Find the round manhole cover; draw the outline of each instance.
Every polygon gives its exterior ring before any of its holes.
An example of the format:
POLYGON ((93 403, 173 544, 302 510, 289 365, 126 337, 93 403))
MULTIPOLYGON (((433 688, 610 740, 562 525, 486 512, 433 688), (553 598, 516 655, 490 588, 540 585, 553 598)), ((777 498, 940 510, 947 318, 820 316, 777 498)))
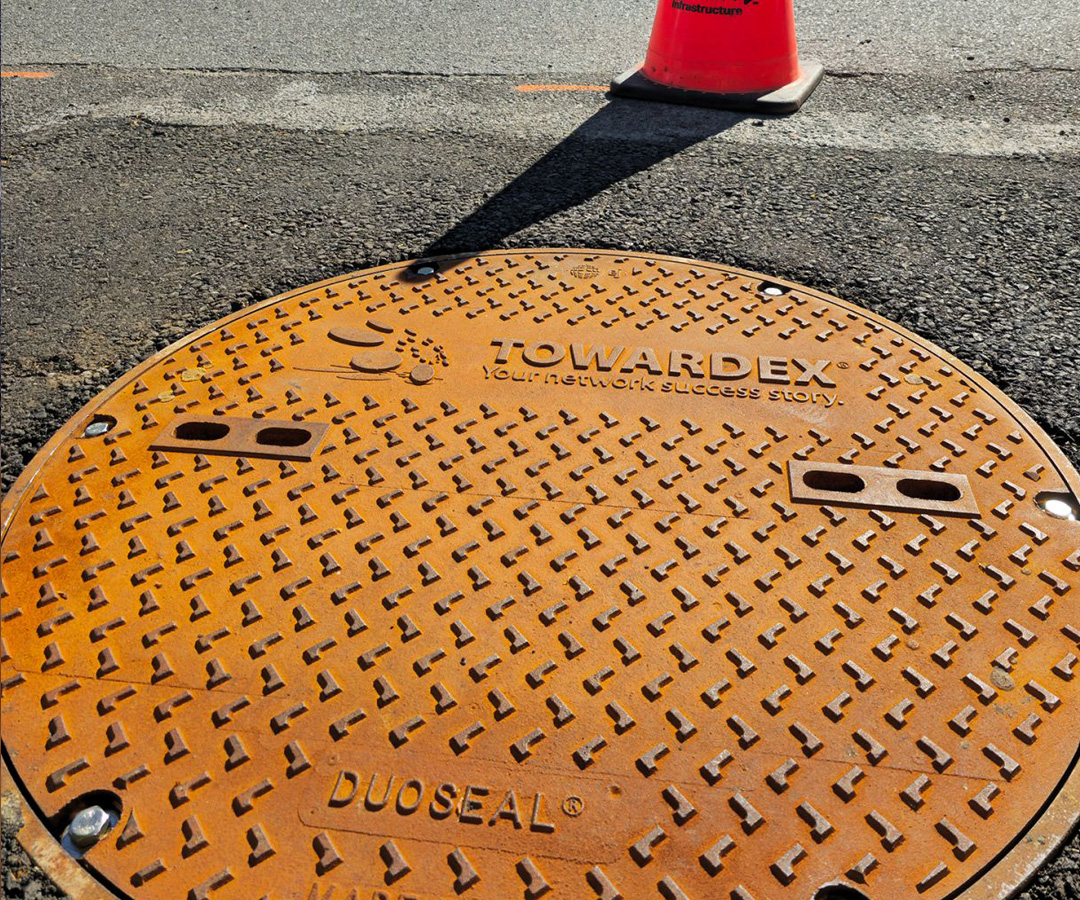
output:
POLYGON ((603 252, 520 251, 359 272, 276 298, 209 327, 139 367, 87 407, 36 458, 5 502, 3 546, 3 744, 13 774, 57 836, 81 808, 100 805, 82 862, 118 895, 143 898, 649 898, 1004 898, 1066 834, 1077 814, 1080 524, 1073 520, 1080 482, 1059 451, 1010 401, 946 353, 862 309, 807 289, 706 263, 603 252))

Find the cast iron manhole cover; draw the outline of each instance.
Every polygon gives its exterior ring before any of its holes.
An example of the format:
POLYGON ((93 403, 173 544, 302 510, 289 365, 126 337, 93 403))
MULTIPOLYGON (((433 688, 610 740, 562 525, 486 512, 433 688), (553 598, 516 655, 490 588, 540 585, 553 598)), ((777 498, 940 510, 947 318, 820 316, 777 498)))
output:
POLYGON ((89 802, 120 815, 113 830, 86 851, 82 862, 118 895, 142 898, 605 898, 609 899, 1005 898, 1063 838, 1077 816, 1080 525, 1068 518, 1080 480, 1046 436, 997 390, 944 352, 862 309, 816 292, 707 263, 604 252, 518 251, 365 271, 306 288, 243 311, 163 352, 114 385, 52 439, 6 499, 3 544, 3 743, 13 775, 56 834, 89 802))

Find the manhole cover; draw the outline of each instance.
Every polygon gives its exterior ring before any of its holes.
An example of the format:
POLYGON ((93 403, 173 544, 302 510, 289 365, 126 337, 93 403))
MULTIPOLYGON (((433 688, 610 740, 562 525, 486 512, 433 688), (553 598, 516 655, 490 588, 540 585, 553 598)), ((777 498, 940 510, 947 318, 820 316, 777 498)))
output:
POLYGON ((47 445, 6 500, 3 545, 3 744, 11 770, 56 835, 88 803, 120 816, 107 836, 75 852, 118 895, 145 898, 668 898, 1005 898, 1065 836, 1077 815, 1080 524, 1070 520, 1079 478, 1040 430, 1001 394, 942 351, 855 306, 806 289, 705 263, 602 252, 518 252, 361 272, 282 296, 216 324, 144 364, 92 403, 47 445))

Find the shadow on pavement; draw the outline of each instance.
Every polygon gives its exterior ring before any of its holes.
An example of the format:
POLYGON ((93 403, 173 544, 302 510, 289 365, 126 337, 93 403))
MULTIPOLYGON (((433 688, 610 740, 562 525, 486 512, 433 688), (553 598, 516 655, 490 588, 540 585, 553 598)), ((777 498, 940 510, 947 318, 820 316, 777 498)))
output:
POLYGON ((518 231, 581 204, 615 184, 728 129, 747 116, 734 113, 614 98, 508 185, 426 248, 424 256, 487 250, 518 231))

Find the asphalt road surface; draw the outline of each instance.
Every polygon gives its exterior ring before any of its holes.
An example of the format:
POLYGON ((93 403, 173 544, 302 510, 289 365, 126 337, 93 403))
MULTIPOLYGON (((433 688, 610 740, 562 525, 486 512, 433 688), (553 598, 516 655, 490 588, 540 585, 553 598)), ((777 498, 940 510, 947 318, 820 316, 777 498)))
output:
MULTIPOLYGON (((5 490, 53 431, 99 390, 153 351, 250 302, 336 274, 427 253, 521 246, 608 247, 714 260, 796 280, 860 303, 938 343, 988 376, 1037 419, 1076 464, 1080 462, 1080 14, 1073 0, 1032 3, 830 0, 798 3, 802 51, 824 61, 829 74, 800 114, 778 120, 610 99, 597 87, 641 58, 648 32, 652 0, 510 3, 489 0, 297 2, 4 0, 0 61, 7 73, 37 71, 49 77, 2 79, 2 477, 5 490), (520 90, 552 83, 586 90, 520 90)), ((1080 895, 1080 843, 1075 839, 1022 896, 1030 900, 1073 900, 1080 895)), ((3 897, 61 897, 17 851, 5 824, 3 897)))
MULTIPOLYGON (((652 0, 558 0, 511 4, 501 0, 314 0, 300 5, 293 0, 189 0, 182 4, 160 0, 117 0, 96 4, 66 0, 12 0, 4 5, 4 61, 109 65, 139 68, 257 69, 302 72, 366 72, 448 74, 512 74, 604 72, 629 66, 643 49, 655 4, 652 0)), ((986 0, 802 0, 795 4, 804 51, 825 60, 831 70, 850 72, 926 72, 986 68, 1075 68, 1080 55, 1076 6, 1071 0, 1045 0, 1025 4, 986 0)))

